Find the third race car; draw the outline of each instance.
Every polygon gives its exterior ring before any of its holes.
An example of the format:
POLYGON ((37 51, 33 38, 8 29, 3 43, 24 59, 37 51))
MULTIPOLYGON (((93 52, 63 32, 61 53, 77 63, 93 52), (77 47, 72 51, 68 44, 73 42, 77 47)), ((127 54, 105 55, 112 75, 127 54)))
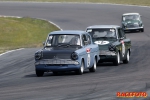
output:
POLYGON ((138 13, 126 13, 122 15, 122 27, 125 32, 128 31, 138 31, 136 30, 143 32, 144 32, 144 27, 141 17, 142 16, 138 13))

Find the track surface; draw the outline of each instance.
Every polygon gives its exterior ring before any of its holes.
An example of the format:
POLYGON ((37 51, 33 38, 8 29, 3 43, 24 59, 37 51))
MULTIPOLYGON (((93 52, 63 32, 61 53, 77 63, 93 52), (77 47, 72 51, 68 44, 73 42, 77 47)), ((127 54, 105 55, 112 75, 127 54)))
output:
MULTIPOLYGON (((150 83, 150 27, 150 8, 126 6, 117 5, 97 4, 80 4, 42 3, 18 3, 4 2, 0 2, 0 15, 21 16, 26 16, 38 18, 43 18, 51 21, 59 25, 63 29, 70 29, 85 30, 86 26, 97 24, 113 24, 120 25, 121 19, 121 14, 128 12, 139 12, 142 16, 143 22, 145 26, 145 33, 130 33, 126 35, 132 40, 132 52, 130 62, 129 64, 122 64, 118 66, 113 66, 110 64, 105 64, 98 66, 96 73, 90 73, 87 71, 82 75, 76 75, 73 73, 67 73, 61 74, 57 76, 53 76, 52 73, 47 73, 42 77, 36 77, 34 70, 34 52, 39 48, 31 48, 13 52, 0 56, 0 100, 70 100, 129 100, 116 97, 116 92, 120 92, 145 91, 149 93, 150 83)), ((130 100, 140 100, 143 98, 131 98, 130 100)), ((145 100, 150 100, 150 98, 146 98, 145 100)))

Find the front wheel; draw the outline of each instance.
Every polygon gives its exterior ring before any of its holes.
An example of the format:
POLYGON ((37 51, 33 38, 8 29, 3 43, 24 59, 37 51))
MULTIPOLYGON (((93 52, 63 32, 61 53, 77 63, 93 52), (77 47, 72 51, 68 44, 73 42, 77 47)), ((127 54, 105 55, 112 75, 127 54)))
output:
POLYGON ((78 73, 76 74, 82 75, 84 71, 84 62, 82 60, 80 68, 76 71, 78 73))
POLYGON ((95 72, 96 71, 97 63, 96 58, 95 57, 94 62, 93 66, 88 70, 91 72, 95 72))
POLYGON ((58 73, 59 72, 53 71, 53 75, 57 75, 58 73))
POLYGON ((127 59, 123 60, 124 65, 125 64, 129 63, 130 56, 129 51, 128 49, 126 56, 126 58, 127 59))
POLYGON ((140 32, 144 32, 144 28, 140 30, 142 31, 140 32))
POLYGON ((114 62, 112 63, 116 66, 118 66, 120 63, 120 53, 118 51, 117 56, 114 62))
POLYGON ((43 76, 44 72, 45 71, 36 70, 36 75, 39 77, 43 76))

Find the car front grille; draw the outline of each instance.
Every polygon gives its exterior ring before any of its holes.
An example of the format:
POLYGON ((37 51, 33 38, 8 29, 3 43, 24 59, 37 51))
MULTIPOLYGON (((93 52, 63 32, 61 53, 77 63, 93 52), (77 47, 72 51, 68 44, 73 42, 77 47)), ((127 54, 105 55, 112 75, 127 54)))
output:
POLYGON ((74 61, 70 59, 45 59, 35 62, 36 65, 40 64, 53 65, 60 65, 73 64, 79 64, 79 62, 78 61, 74 61))
POLYGON ((140 26, 138 24, 134 24, 130 23, 132 24, 127 24, 127 28, 135 28, 140 26))
POLYGON ((116 55, 116 53, 112 51, 106 50, 101 50, 100 52, 100 56, 105 55, 116 55))
POLYGON ((43 57, 41 58, 46 59, 57 59, 55 58, 60 59, 70 59, 71 58, 71 54, 50 54, 46 53, 48 54, 43 54, 43 57))

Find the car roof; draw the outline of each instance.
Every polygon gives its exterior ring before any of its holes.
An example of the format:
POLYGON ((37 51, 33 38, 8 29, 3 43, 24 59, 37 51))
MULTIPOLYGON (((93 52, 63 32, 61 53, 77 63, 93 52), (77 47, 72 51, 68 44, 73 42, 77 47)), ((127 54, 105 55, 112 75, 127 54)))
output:
POLYGON ((49 35, 52 34, 78 34, 78 35, 86 33, 85 31, 75 30, 63 30, 59 31, 54 31, 49 33, 49 35))
POLYGON ((141 15, 138 13, 124 13, 123 16, 128 15, 141 15))
POLYGON ((87 27, 88 28, 117 28, 121 26, 115 25, 95 25, 87 27))

